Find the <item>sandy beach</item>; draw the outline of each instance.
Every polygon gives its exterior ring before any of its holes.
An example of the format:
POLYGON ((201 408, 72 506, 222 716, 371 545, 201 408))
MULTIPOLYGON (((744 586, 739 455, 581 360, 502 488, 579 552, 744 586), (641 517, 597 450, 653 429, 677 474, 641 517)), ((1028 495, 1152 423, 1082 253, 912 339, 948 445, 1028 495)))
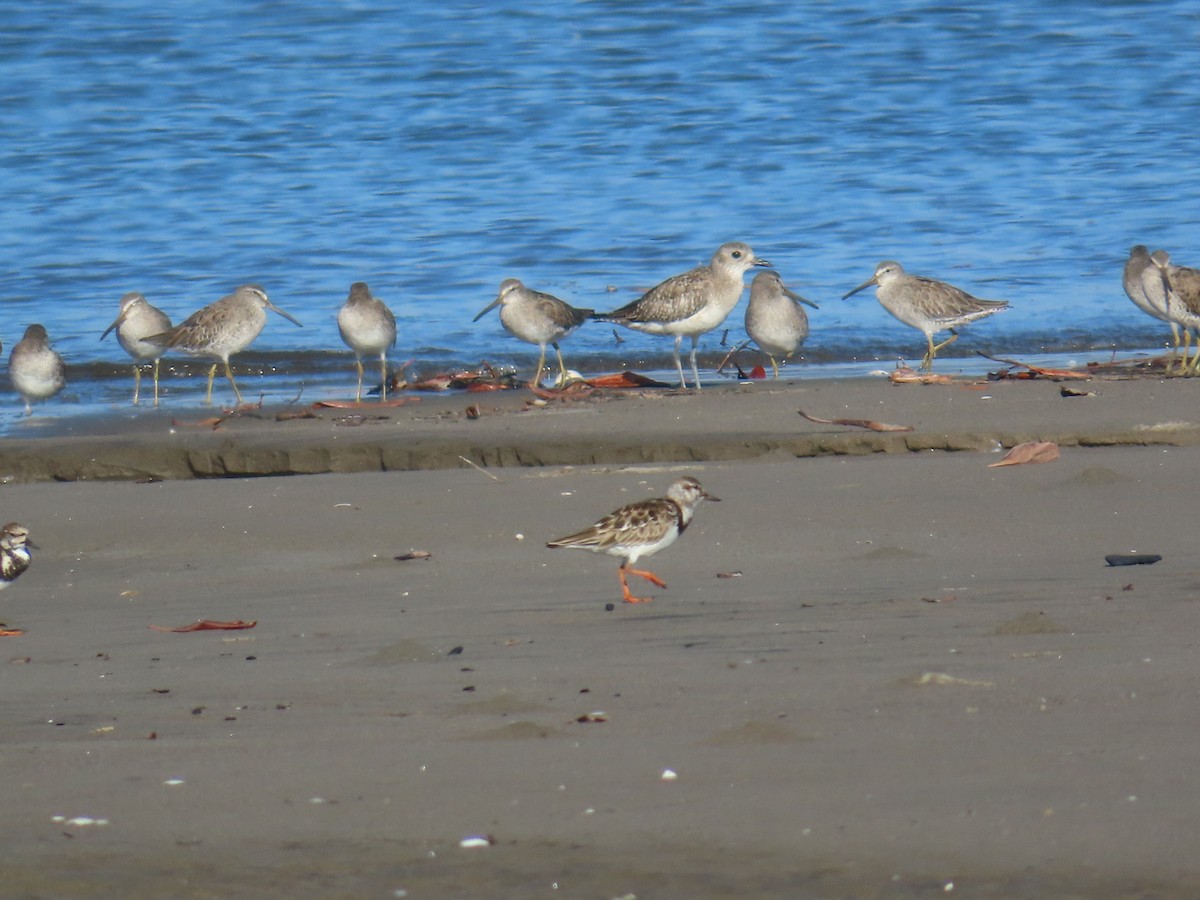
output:
POLYGON ((1188 898, 1200 895, 1196 652, 1200 610, 1191 483, 1200 467, 1200 416, 1190 380, 1072 382, 1094 396, 1065 397, 1052 381, 897 386, 864 379, 728 385, 686 395, 674 391, 606 393, 534 407, 530 393, 430 395, 394 409, 268 409, 210 422, 211 410, 126 411, 83 422, 34 421, 0 443, 2 517, 27 524, 38 547, 30 570, 0 596, 0 619, 24 635, 0 639, 3 897, 753 897, 1188 898), (643 563, 669 583, 648 605, 621 605, 615 558, 544 547, 622 504, 662 493, 679 474, 691 474, 723 502, 703 505, 679 543, 643 563), (990 468, 1016 442, 1054 440, 1062 457, 1048 464, 990 468), (183 633, 154 631, 203 619, 256 621, 253 629, 183 633), (797 409, 822 419, 859 418, 914 429, 882 432, 806 421, 797 409), (1161 554, 1154 566, 1108 567, 1106 554, 1161 554))

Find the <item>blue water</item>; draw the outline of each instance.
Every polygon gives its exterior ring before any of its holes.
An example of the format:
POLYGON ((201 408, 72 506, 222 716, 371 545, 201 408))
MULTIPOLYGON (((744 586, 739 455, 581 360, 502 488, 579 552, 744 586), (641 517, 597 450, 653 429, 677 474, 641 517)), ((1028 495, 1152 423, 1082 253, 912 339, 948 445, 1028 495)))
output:
MULTIPOLYGON (((71 367, 68 391, 42 408, 49 416, 128 401, 129 369, 115 341, 98 341, 125 291, 140 290, 177 321, 244 282, 256 282, 307 326, 302 331, 274 315, 245 361, 275 374, 265 382, 247 372, 246 391, 346 393, 353 371, 333 320, 351 281, 364 280, 395 309, 401 328, 396 356, 427 372, 482 360, 530 366, 537 352, 504 334, 495 315, 470 323, 508 276, 597 310, 616 307, 671 274, 702 262, 725 240, 743 240, 775 263, 790 285, 818 303, 805 356, 818 366, 871 365, 920 354, 922 337, 889 317, 868 292, 840 301, 883 257, 1014 307, 969 329, 953 351, 1084 354, 1161 346, 1164 328, 1136 311, 1120 289, 1120 265, 1133 242, 1169 249, 1177 262, 1200 265, 1200 11, 1194 2, 925 3, 657 2, 338 3, 99 0, 0 7, 0 260, 4 356, 29 322, 43 322, 71 367)), ((577 368, 668 368, 669 341, 592 323, 563 344, 577 368)), ((193 403, 202 384, 174 378, 173 403, 193 403)), ((744 302, 728 319, 729 341, 741 339, 744 302)))

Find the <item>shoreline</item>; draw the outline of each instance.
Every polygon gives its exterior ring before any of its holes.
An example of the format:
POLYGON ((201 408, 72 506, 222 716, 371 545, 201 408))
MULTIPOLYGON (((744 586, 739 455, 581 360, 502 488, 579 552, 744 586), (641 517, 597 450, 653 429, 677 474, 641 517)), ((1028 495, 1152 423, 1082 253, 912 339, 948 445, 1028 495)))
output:
POLYGON ((453 392, 408 394, 407 405, 395 407, 366 403, 354 408, 322 408, 317 404, 275 404, 229 414, 217 408, 149 409, 38 423, 45 436, 0 438, 0 477, 9 481, 158 480, 484 467, 658 463, 752 459, 778 454, 797 457, 930 451, 993 450, 1032 440, 1054 441, 1063 446, 1187 446, 1200 441, 1200 424, 1186 419, 1192 387, 1189 379, 1090 379, 1081 383, 1092 396, 1064 398, 1056 380, 999 381, 962 377, 947 385, 894 385, 881 378, 741 382, 708 387, 697 394, 670 389, 601 390, 542 401, 526 388, 486 393, 453 392), (796 410, 821 418, 860 418, 913 428, 907 432, 884 433, 805 421, 796 410), (621 428, 609 427, 610 410, 622 420, 621 428))

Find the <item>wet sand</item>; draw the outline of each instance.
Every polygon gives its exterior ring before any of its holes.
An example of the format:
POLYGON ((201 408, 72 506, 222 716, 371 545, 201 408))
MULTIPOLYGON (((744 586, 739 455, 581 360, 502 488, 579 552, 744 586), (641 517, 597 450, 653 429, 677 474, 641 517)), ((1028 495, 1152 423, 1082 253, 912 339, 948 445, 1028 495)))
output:
POLYGON ((1098 396, 1063 399, 1054 382, 902 387, 864 380, 755 385, 525 406, 530 395, 438 396, 349 425, 336 410, 315 419, 275 421, 275 409, 202 428, 195 408, 46 426, 0 443, 3 516, 29 525, 40 548, 29 571, 0 597, 0 619, 27 633, 1 640, 4 896, 341 897, 1194 897, 1200 889, 1200 810, 1192 787, 1200 759, 1194 728, 1200 600, 1190 485, 1200 467, 1200 416, 1190 381, 1086 383, 1098 396), (646 564, 670 584, 647 605, 620 605, 615 559, 543 546, 627 501, 660 494, 680 472, 694 475, 723 502, 702 505, 685 537, 646 564), (1055 439, 1063 456, 1044 465, 988 469, 1002 443, 1055 439), (862 419, 914 426, 914 432, 877 433, 804 421, 796 412, 862 419), (161 633, 197 619, 257 620, 251 630, 161 633), (1155 566, 1106 567, 1105 554, 1161 553, 1155 566), (306 478, 195 478, 312 471, 306 478), (469 836, 490 837, 489 847, 460 847, 469 836), (396 561, 415 548, 431 558, 396 561))

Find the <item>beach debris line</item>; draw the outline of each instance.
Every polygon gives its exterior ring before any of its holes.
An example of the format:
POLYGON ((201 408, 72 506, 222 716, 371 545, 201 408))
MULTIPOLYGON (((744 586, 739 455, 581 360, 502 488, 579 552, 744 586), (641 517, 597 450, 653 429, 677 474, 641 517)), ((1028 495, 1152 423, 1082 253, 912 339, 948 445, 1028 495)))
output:
POLYGON ((796 409, 799 415, 809 421, 819 424, 824 424, 864 428, 878 432, 910 432, 914 430, 912 426, 883 423, 871 420, 846 418, 831 419, 816 417, 809 414, 802 410, 796 409))
POLYGON ((981 356, 992 361, 1004 364, 1008 369, 987 375, 988 380, 1031 380, 1039 378, 1045 378, 1053 380, 1074 379, 1087 380, 1092 376, 1088 373, 1065 369, 1041 367, 1015 360, 991 356, 981 351, 975 351, 981 356), (1013 371, 1021 368, 1025 371, 1013 371))
POLYGON ((1048 441, 1031 441, 1017 444, 998 462, 992 463, 987 467, 1000 467, 1027 464, 1045 463, 1058 459, 1060 455, 1059 448, 1056 443, 1048 441))
POLYGON ((1109 567, 1113 567, 1137 565, 1148 565, 1156 563, 1162 560, 1163 556, 1156 554, 1144 554, 1130 553, 1128 554, 1110 554, 1105 556, 1105 562, 1109 567))
POLYGON ((239 630, 253 628, 257 625, 257 621, 236 620, 226 621, 203 619, 183 626, 173 627, 150 624, 148 628, 159 632, 184 633, 213 630, 239 630))

